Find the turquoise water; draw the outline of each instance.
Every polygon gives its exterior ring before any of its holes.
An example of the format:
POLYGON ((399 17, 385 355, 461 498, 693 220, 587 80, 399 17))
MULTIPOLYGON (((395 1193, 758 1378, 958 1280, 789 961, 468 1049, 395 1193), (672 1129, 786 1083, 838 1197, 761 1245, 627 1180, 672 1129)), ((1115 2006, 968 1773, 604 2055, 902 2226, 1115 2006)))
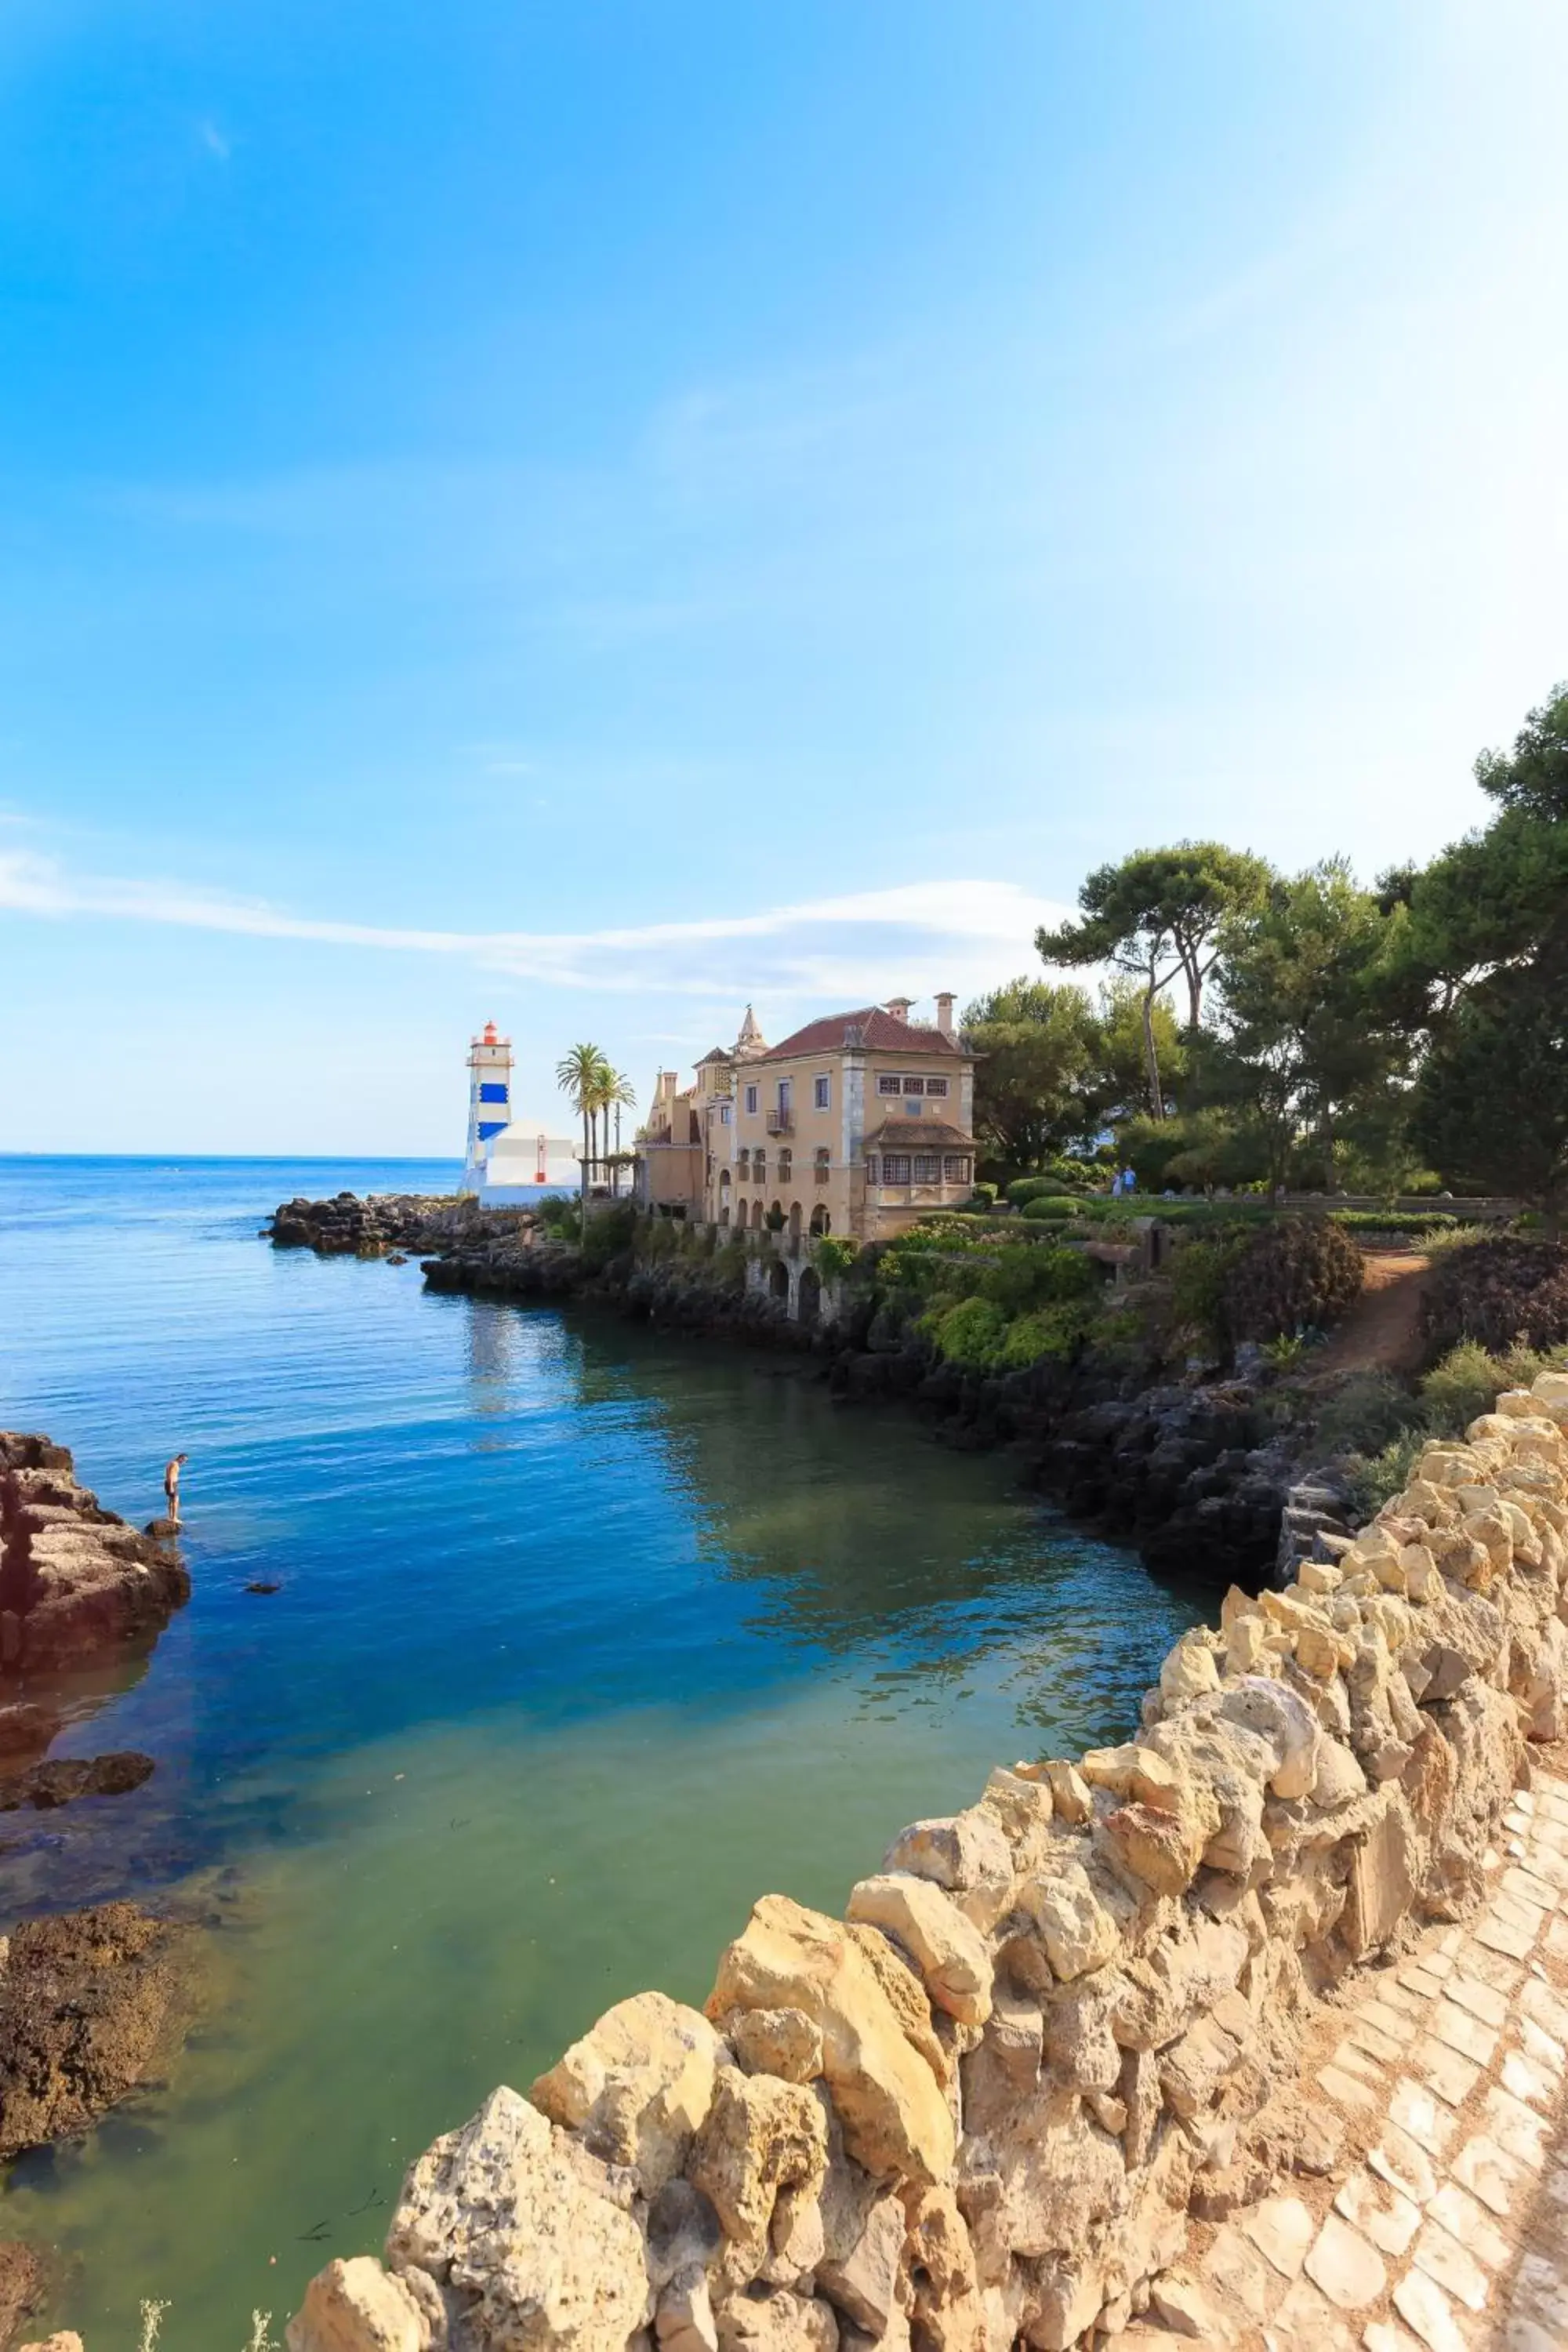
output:
POLYGON ((5 1912, 164 1890, 214 1924, 205 2010, 167 2076, 81 2145, 23 2159, 0 2200, 0 2231, 56 2242, 66 2262, 52 2322, 82 2328, 90 2352, 133 2352, 140 2297, 168 2298, 163 2352, 241 2352, 256 2305, 284 2315, 324 2259, 378 2247, 404 2163, 502 2079, 525 2085, 607 2003, 649 1983, 700 2001, 719 1948, 768 1887, 835 1909, 904 1821, 972 1799, 992 1761, 1098 1742, 1124 1731, 1161 1654, 1203 1607, 1151 1581, 1130 1556, 1076 1533, 1016 1490, 1005 1460, 946 1454, 902 1413, 836 1408, 800 1363, 642 1333, 610 1318, 426 1295, 417 1269, 273 1252, 256 1237, 263 1214, 295 1192, 449 1189, 452 1165, 0 1160, 0 1424, 48 1430, 109 1505, 140 1522, 159 1508, 162 1462, 183 1447, 193 1600, 143 1664, 74 1685, 62 1753, 143 1746, 159 1762, 143 1790, 48 1815, 5 1817, 5 1912))

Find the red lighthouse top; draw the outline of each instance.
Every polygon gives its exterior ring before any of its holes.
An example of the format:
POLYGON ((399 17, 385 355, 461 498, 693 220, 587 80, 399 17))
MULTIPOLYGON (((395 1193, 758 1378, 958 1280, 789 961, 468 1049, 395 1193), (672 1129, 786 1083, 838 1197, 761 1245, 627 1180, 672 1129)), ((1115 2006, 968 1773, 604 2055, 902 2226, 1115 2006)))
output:
POLYGON ((498 1035, 494 1021, 487 1021, 482 1035, 482 1042, 487 1045, 495 1045, 498 1041, 498 1035))

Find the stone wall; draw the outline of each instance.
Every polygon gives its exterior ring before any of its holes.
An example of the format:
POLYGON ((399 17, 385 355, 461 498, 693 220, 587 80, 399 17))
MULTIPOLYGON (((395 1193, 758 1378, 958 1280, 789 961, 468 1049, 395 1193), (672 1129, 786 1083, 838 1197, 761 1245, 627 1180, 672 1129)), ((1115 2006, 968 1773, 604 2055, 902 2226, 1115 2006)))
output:
POLYGON ((1408 1486, 1335 1561, 1306 1560, 1288 1591, 1227 1595, 1219 1629, 1193 1632, 1166 1658, 1134 1742, 1079 1758, 999 1769, 969 1810, 906 1829, 837 1921, 770 1894, 721 1957, 704 2015, 650 1991, 614 2007, 523 2096, 505 2087, 412 2166, 380 2263, 336 2262, 314 2280, 287 2335, 290 2352, 1004 2352, 1016 2341, 1056 2352, 1122 2329, 1181 2246, 1188 2213, 1222 2210, 1268 2169, 1311 2166, 1324 2116, 1296 2080, 1295 2055, 1323 1996, 1418 1920, 1462 1916, 1531 1740, 1562 1736, 1567 1687, 1568 1375, 1546 1375, 1472 1425, 1466 1442, 1428 1446, 1408 1486))

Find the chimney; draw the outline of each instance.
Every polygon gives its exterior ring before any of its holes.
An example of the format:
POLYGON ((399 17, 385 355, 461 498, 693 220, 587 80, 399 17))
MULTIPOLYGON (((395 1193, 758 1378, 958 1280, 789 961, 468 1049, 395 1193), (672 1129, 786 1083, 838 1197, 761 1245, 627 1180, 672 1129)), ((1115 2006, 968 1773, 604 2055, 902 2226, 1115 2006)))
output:
POLYGON ((883 1008, 895 1019, 906 1023, 912 1000, 903 997, 897 997, 886 1001, 883 1008))
POLYGON ((937 993, 935 1000, 937 1010, 937 1028, 943 1036, 951 1036, 953 1032, 952 1010, 954 1002, 954 993, 950 992, 942 992, 937 993))

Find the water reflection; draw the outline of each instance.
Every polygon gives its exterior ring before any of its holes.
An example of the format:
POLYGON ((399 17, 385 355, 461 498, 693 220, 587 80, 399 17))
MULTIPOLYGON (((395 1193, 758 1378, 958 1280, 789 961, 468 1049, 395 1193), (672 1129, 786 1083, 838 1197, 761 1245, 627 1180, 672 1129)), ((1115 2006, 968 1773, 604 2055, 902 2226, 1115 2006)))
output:
POLYGON ((193 1599, 147 1663, 79 1697, 73 1746, 146 1748, 159 1763, 146 1789, 62 1814, 5 1862, 9 1908, 150 1887, 190 1888, 232 1925, 214 1937, 225 1973, 209 2020, 163 2087, 86 2142, 14 2178, 3 2231, 60 2240, 80 2266, 53 2319, 103 2345, 135 2341, 138 2295, 171 2295, 165 2352, 242 2344, 252 2306, 289 2309, 323 2256, 373 2247, 405 2158, 502 2079, 524 2083, 611 2000, 651 1982, 700 2000, 717 1948, 765 1884, 833 1907, 903 1821, 968 1801, 996 1758, 1116 1737, 1190 1608, 1016 1492, 1007 1463, 944 1453, 898 1413, 840 1410, 795 1368, 579 1316, 431 1297, 408 1268, 271 1253, 255 1239, 261 1211, 293 1191, 406 1184, 404 1171, 216 1171, 93 1192, 79 1171, 58 1179, 74 1210, 10 1225, 0 1163, 0 1418, 65 1438, 108 1503, 132 1515, 168 1429, 187 1436, 193 1599))

